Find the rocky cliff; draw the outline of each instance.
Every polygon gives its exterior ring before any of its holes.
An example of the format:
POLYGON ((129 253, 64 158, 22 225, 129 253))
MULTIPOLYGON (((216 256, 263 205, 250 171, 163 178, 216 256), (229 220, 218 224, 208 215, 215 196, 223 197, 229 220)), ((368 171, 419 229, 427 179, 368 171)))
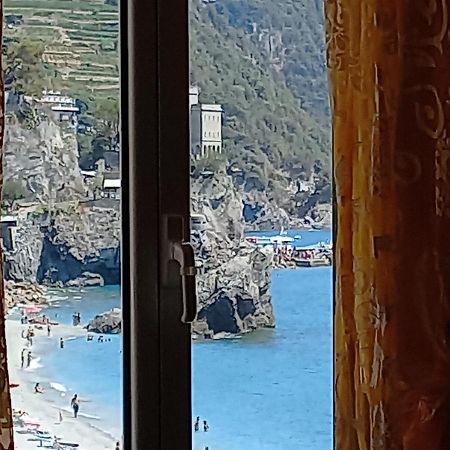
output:
POLYGON ((198 269, 197 286, 199 307, 198 318, 193 327, 194 334, 206 337, 211 337, 246 332, 263 327, 274 327, 275 321, 270 292, 270 284, 272 256, 271 251, 264 251, 246 242, 243 238, 244 227, 243 208, 243 199, 238 190, 234 188, 232 178, 223 173, 219 173, 192 184, 192 209, 194 213, 205 215, 206 222, 192 231, 191 240, 194 247, 198 269))
POLYGON ((49 225, 43 228, 43 246, 36 280, 41 283, 55 284, 90 285, 120 284, 120 219, 119 212, 113 209, 79 206, 71 211, 59 211, 53 216, 49 225))
POLYGON ((272 256, 271 251, 263 251, 243 241, 239 243, 227 242, 223 235, 218 234, 210 230, 193 232, 192 239, 197 257, 197 263, 199 271, 197 279, 197 286, 199 309, 197 320, 193 327, 193 333, 205 337, 212 337, 223 334, 234 334, 251 331, 260 328, 276 326, 270 291, 272 263, 272 256))
POLYGON ((55 210, 52 215, 46 214, 32 220, 19 221, 19 225, 16 230, 15 244, 11 250, 5 252, 5 279, 16 281, 25 281, 43 284, 55 285, 89 285, 120 284, 120 219, 118 211, 112 209, 76 206, 70 208, 55 210))
POLYGON ((64 129, 50 120, 44 120, 37 127, 30 129, 12 119, 7 122, 4 149, 4 183, 6 192, 14 182, 15 192, 9 193, 17 198, 23 198, 46 204, 50 202, 73 201, 83 198, 84 192, 83 182, 78 163, 79 159, 77 140, 73 131, 64 129))
POLYGON ((86 199, 86 187, 79 166, 79 154, 76 136, 72 129, 43 118, 38 125, 30 128, 12 118, 7 122, 4 153, 4 206, 8 205, 8 213, 18 222, 10 231, 14 244, 5 249, 4 265, 6 280, 46 284, 97 285, 120 283, 120 219, 118 202, 108 207, 98 207, 86 199))

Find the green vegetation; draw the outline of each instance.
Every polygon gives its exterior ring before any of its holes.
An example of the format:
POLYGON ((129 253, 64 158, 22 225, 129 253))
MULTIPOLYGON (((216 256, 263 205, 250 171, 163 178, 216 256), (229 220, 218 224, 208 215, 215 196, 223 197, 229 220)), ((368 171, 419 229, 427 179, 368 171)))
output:
POLYGON ((261 177, 264 188, 271 188, 270 180, 276 178, 280 170, 289 175, 292 168, 302 167, 306 177, 310 174, 316 160, 321 162, 321 177, 329 178, 329 163, 330 159, 327 90, 324 57, 323 19, 319 0, 298 0, 294 1, 276 0, 219 0, 215 3, 205 4, 200 0, 191 0, 191 81, 200 87, 201 101, 222 103, 224 107, 224 122, 225 152, 247 175, 261 177))
POLYGON ((2 191, 2 201, 5 202, 13 202, 13 201, 26 198, 29 193, 21 180, 13 179, 6 179, 3 184, 2 191))
MULTIPOLYGON (((318 0, 218 0, 214 3, 205 3, 201 0, 191 0, 191 82, 199 86, 201 91, 200 100, 205 103, 218 102, 224 106, 224 151, 228 162, 242 169, 248 178, 260 178, 260 186, 273 191, 299 176, 308 178, 313 170, 325 188, 329 185, 330 152, 328 98, 326 83, 322 2, 318 0)), ((36 96, 45 84, 47 88, 57 88, 81 100, 86 106, 81 119, 98 130, 95 136, 79 137, 81 155, 88 157, 114 147, 118 136, 118 28, 117 0, 6 0, 5 14, 23 15, 23 24, 5 28, 5 38, 8 70, 16 69, 16 88, 36 96), (15 67, 17 58, 22 63, 15 67)), ((224 164, 221 158, 196 163, 194 173, 209 167, 216 168, 224 164)))
POLYGON ((50 82, 55 88, 59 80, 58 74, 53 71, 46 65, 42 61, 42 56, 45 50, 45 41, 41 40, 33 40, 26 38, 18 42, 12 42, 6 47, 4 56, 5 76, 13 84, 16 91, 27 95, 40 96, 50 82))
POLYGON ((33 42, 39 42, 45 44, 40 55, 41 65, 51 71, 52 77, 41 77, 42 82, 36 84, 35 92, 44 85, 49 89, 59 89, 70 95, 75 96, 87 104, 89 116, 99 100, 117 98, 119 94, 118 26, 118 17, 117 4, 100 0, 7 0, 4 6, 4 15, 23 15, 23 23, 7 27, 5 31, 5 42, 8 53, 10 46, 33 42), (59 79, 56 87, 53 79, 56 73, 59 79))

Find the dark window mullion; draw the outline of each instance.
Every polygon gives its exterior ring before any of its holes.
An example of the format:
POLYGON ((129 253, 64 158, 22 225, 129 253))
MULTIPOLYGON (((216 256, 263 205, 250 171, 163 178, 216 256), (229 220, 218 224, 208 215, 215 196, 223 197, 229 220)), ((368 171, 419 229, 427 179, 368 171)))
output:
POLYGON ((122 96, 128 107, 121 110, 128 113, 122 119, 127 136, 123 136, 123 143, 128 142, 128 149, 123 145, 123 169, 125 190, 123 211, 124 237, 128 234, 130 239, 129 254, 124 254, 123 260, 129 258, 129 272, 124 274, 124 316, 124 379, 127 383, 124 388, 125 412, 131 416, 125 419, 126 450, 161 449, 160 413, 161 409, 160 384, 159 266, 158 262, 159 242, 159 224, 158 213, 159 207, 158 136, 159 130, 158 107, 158 58, 157 13, 156 2, 144 0, 123 0, 122 7, 127 9, 126 33, 124 30, 125 23, 121 23, 122 48, 126 51, 126 60, 122 52, 122 72, 129 75, 121 78, 122 96), (125 286, 130 286, 126 293, 125 286))

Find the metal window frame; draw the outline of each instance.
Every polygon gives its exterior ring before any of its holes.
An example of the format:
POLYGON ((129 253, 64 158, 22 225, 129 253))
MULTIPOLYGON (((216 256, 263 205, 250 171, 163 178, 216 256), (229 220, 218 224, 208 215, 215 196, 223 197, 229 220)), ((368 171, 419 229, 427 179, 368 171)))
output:
MULTIPOLYGON (((167 262, 164 258, 167 217, 182 217, 181 240, 189 240, 189 215, 190 203, 189 180, 189 59, 188 4, 187 0, 122 0, 120 8, 121 46, 122 177, 123 181, 122 212, 123 233, 122 254, 123 343, 124 450, 188 450, 192 447, 191 422, 191 355, 190 326, 181 323, 182 305, 180 285, 176 282, 169 287, 164 286, 163 277, 167 262)), ((180 268, 175 263, 166 269, 174 276, 180 268)))

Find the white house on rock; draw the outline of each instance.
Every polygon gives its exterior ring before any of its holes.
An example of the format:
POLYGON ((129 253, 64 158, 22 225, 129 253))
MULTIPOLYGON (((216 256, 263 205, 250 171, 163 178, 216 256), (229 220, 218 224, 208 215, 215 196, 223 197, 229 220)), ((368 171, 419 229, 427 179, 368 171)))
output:
POLYGON ((76 100, 68 96, 64 95, 57 91, 44 91, 43 96, 39 101, 42 105, 49 107, 54 114, 57 120, 61 122, 66 122, 76 128, 77 124, 77 118, 80 111, 76 104, 76 100))

